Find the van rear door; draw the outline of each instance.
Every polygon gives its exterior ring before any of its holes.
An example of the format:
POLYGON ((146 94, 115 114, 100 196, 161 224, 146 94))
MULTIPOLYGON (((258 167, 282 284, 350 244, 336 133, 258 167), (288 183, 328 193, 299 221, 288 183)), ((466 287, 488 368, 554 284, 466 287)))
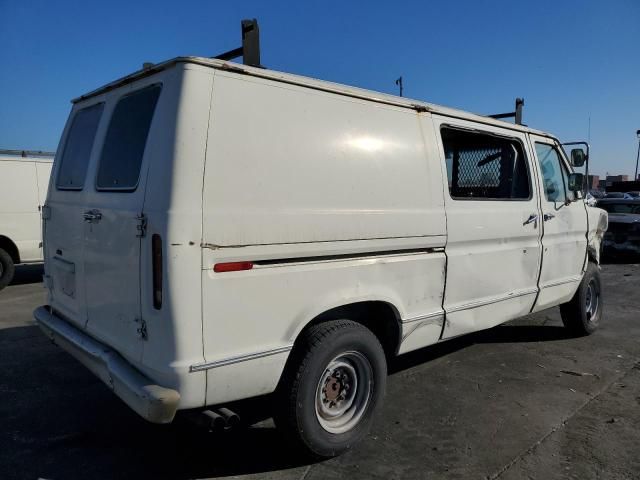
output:
POLYGON ((49 303, 54 309, 68 320, 80 327, 85 327, 87 318, 84 285, 84 225, 82 216, 87 199, 87 191, 93 188, 92 183, 86 178, 91 156, 96 154, 95 141, 99 123, 103 114, 105 103, 98 99, 95 103, 77 108, 72 113, 63 141, 55 160, 55 168, 50 183, 46 205, 42 212, 43 220, 45 255, 45 281, 49 291, 49 303))
POLYGON ((133 360, 141 360, 142 342, 130 340, 145 336, 145 330, 141 319, 140 290, 140 261, 141 239, 144 235, 145 225, 143 209, 147 172, 150 160, 144 153, 154 113, 161 89, 160 84, 152 84, 144 87, 135 87, 123 94, 121 89, 113 93, 109 102, 110 118, 100 155, 95 171, 95 187, 87 196, 86 208, 81 215, 84 226, 84 275, 87 312, 87 331, 104 342, 117 348, 120 353, 133 360))

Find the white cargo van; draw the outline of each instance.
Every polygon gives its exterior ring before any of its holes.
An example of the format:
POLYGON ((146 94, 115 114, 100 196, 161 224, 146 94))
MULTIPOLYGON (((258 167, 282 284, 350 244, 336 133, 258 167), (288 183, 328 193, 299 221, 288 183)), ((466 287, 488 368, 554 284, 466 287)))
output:
POLYGON ((0 150, 0 290, 7 286, 13 278, 16 264, 42 262, 43 258, 42 251, 41 208, 46 198, 53 158, 53 154, 38 152, 0 150))
MULTIPOLYGON (((75 99, 55 160, 45 212, 45 279, 50 301, 33 313, 45 334, 90 369, 137 413, 153 423, 171 423, 177 410, 206 409, 212 420, 231 401, 273 393, 275 422, 315 456, 332 456, 345 450, 366 433, 385 392, 387 358, 560 304, 565 325, 578 335, 593 332, 602 316, 598 251, 607 222, 606 212, 586 207, 580 191, 581 181, 555 137, 529 128, 434 105, 297 76, 205 58, 177 58, 143 70, 75 99)), ((582 150, 574 150, 574 163, 581 163, 582 150)))

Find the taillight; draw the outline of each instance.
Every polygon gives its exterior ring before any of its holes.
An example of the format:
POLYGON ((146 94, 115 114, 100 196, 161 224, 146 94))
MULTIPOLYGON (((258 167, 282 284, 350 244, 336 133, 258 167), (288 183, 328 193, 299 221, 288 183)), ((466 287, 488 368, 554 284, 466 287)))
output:
POLYGON ((214 271, 219 273, 224 272, 229 272, 236 271, 249 270, 253 268, 253 263, 248 261, 242 261, 240 262, 234 262, 218 263, 214 265, 214 271))
POLYGON ((152 267, 153 271, 152 275, 153 293, 153 305, 155 309, 160 309, 162 305, 162 295, 163 273, 162 242, 160 235, 156 234, 153 234, 152 239, 152 267))

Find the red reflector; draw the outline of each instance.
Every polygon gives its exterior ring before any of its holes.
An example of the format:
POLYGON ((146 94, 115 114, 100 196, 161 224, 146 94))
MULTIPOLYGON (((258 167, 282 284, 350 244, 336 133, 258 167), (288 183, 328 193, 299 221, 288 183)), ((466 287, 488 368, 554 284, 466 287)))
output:
POLYGON ((163 270, 162 241, 160 235, 156 234, 153 234, 152 239, 152 273, 153 295, 153 307, 158 310, 161 309, 162 303, 163 291, 162 287, 163 283, 163 270))
POLYGON ((214 271, 219 273, 224 272, 229 272, 236 271, 249 270, 253 268, 253 262, 244 261, 242 262, 235 262, 219 263, 214 265, 214 271))

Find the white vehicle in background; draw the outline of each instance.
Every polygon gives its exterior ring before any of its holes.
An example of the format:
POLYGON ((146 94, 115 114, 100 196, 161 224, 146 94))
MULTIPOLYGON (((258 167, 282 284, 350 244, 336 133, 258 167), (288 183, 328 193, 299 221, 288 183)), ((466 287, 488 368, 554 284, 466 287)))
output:
POLYGON ((13 278, 16 264, 43 262, 41 218, 41 208, 45 202, 54 153, 8 150, 0 150, 0 290, 7 286, 13 278))
POLYGON ((138 414, 154 423, 170 423, 178 410, 202 409, 215 425, 229 418, 229 402, 274 393, 275 421, 307 451, 322 458, 343 452, 366 434, 384 396, 387 358, 498 324, 560 304, 565 325, 578 335, 593 333, 602 316, 598 247, 607 223, 606 211, 586 207, 582 194, 583 176, 572 171, 586 158, 582 149, 572 150, 570 163, 556 137, 530 128, 427 103, 215 59, 182 57, 149 67, 75 99, 57 154, 44 216, 46 305, 35 310, 34 317, 47 336, 82 362, 138 414))

